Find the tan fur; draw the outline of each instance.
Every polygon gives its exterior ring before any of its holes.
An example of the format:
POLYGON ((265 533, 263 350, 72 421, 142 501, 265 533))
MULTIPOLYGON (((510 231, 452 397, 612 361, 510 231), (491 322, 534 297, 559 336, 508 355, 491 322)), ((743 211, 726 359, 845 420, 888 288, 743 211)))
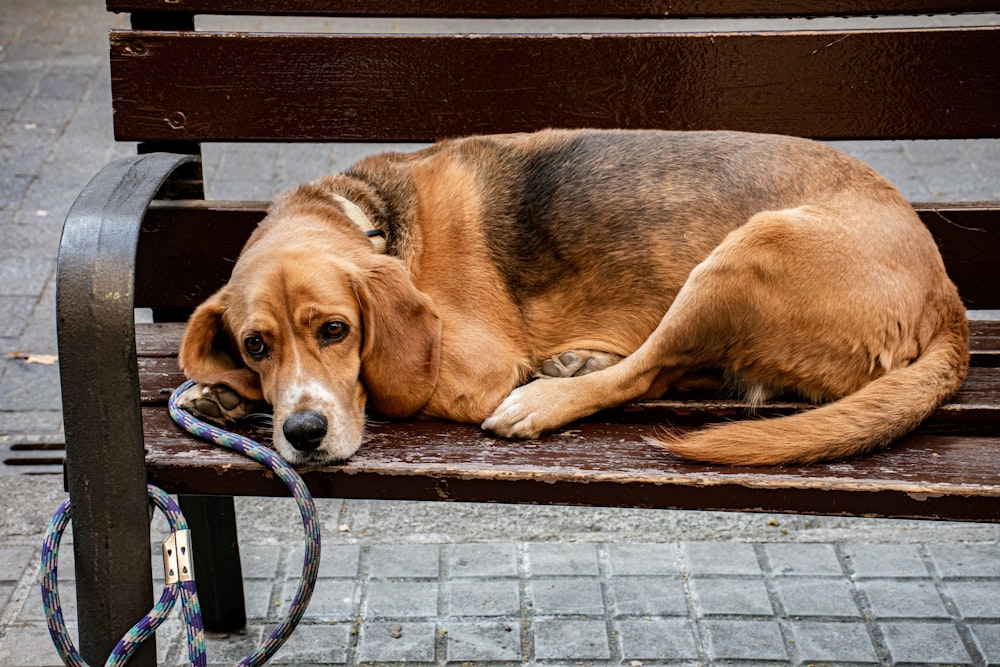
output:
POLYGON ((187 375, 205 385, 226 384, 249 399, 263 398, 275 407, 275 444, 295 464, 347 458, 362 444, 365 404, 392 418, 418 414, 475 423, 504 436, 531 438, 595 411, 680 385, 710 369, 736 376, 752 401, 790 390, 822 406, 784 419, 741 421, 662 440, 664 446, 689 459, 741 464, 807 462, 856 455, 882 447, 908 432, 959 388, 968 366, 967 327, 962 306, 929 233, 899 193, 872 169, 838 152, 806 140, 734 133, 547 131, 534 134, 475 137, 444 142, 414 154, 369 157, 341 175, 326 177, 284 194, 246 246, 228 285, 193 314, 179 358, 187 375), (281 435, 284 421, 305 409, 323 414, 330 428, 315 452, 297 452, 281 435), (386 233, 391 256, 378 256, 332 195, 346 197, 386 233), (252 335, 267 341, 268 358, 251 359, 245 346, 252 335), (332 321, 346 324, 351 333, 332 344, 321 332, 332 321))

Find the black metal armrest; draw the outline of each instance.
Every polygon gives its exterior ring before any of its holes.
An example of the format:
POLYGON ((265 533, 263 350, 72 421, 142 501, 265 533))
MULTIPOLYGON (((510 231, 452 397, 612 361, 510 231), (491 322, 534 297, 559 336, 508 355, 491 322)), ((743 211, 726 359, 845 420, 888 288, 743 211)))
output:
MULTIPOLYGON (((98 173, 79 195, 66 218, 59 252, 57 276, 57 325, 67 462, 67 482, 72 505, 81 652, 89 664, 102 664, 124 632, 152 607, 149 523, 134 325, 134 287, 136 247, 142 221, 151 201, 179 168, 197 159, 186 155, 155 153, 117 160, 98 173)), ((155 651, 150 644, 129 664, 155 664, 155 651)))

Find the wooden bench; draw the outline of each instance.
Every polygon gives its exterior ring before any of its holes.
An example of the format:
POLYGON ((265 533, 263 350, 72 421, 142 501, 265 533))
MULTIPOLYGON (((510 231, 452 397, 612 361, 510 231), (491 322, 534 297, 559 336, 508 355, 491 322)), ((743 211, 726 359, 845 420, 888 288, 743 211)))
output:
MULTIPOLYGON (((152 605, 146 480, 179 495, 195 531, 197 575, 208 627, 229 630, 245 623, 231 495, 286 495, 284 487, 254 463, 191 438, 171 423, 165 408, 168 393, 182 381, 175 359, 185 314, 224 282, 245 239, 265 212, 266 202, 204 202, 199 147, 209 141, 426 141, 469 133, 525 131, 551 126, 751 130, 833 139, 940 139, 1000 137, 1000 27, 870 30, 742 31, 739 17, 972 13, 993 8, 986 0, 845 0, 841 2, 729 0, 500 0, 489 3, 437 0, 108 0, 109 11, 131 12, 131 28, 112 32, 110 40, 115 133, 120 140, 137 141, 139 155, 107 166, 83 192, 68 217, 59 259, 59 343, 82 653, 91 664, 102 662, 122 633, 152 605), (654 33, 642 22, 632 34, 549 35, 296 34, 193 31, 196 14, 231 14, 370 17, 587 18, 729 17, 723 33, 654 33), (135 307, 153 308, 156 324, 134 326, 135 307)), ((682 428, 746 416, 741 404, 716 397, 649 401, 608 411, 538 441, 509 443, 471 427, 425 420, 373 425, 365 447, 347 464, 303 471, 316 496, 767 511, 985 521, 1000 521, 1000 322, 972 321, 972 367, 962 392, 916 432, 885 452, 863 459, 803 467, 769 468, 713 467, 681 461, 642 441, 660 423, 682 428)), ((1000 309, 1000 203, 915 204, 940 246, 951 274, 970 309, 1000 309)), ((765 406, 763 415, 788 413, 804 406, 779 402, 765 406)), ((155 652, 147 647, 132 664, 155 664, 155 652)))

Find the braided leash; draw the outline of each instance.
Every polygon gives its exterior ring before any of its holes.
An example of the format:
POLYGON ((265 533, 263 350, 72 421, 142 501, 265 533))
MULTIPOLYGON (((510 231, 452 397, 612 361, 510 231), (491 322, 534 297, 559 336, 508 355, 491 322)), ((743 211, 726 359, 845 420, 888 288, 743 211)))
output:
MULTIPOLYGON (((183 428, 196 436, 244 454, 269 467, 288 487, 297 503, 305 531, 305 552, 300 582, 291 604, 282 621, 255 652, 241 661, 237 667, 260 667, 277 652, 294 630, 304 614, 315 588, 320 558, 320 528, 314 501, 301 478, 292 467, 273 451, 249 439, 205 423, 177 407, 176 398, 194 383, 189 381, 177 388, 170 397, 168 407, 171 417, 183 428)), ((196 667, 204 667, 206 660, 203 625, 193 576, 167 584, 154 608, 119 641, 106 663, 106 667, 123 665, 141 644, 164 622, 180 596, 186 629, 189 663, 196 667)), ((70 504, 68 498, 60 506, 49 525, 42 547, 41 585, 42 599, 50 635, 61 658, 67 667, 88 667, 69 636, 62 611, 57 582, 57 556, 62 534, 70 519, 70 504)), ((165 514, 174 538, 186 534, 187 524, 177 504, 165 492, 149 484, 149 498, 165 514)), ((187 544, 178 538, 177 543, 187 544)))

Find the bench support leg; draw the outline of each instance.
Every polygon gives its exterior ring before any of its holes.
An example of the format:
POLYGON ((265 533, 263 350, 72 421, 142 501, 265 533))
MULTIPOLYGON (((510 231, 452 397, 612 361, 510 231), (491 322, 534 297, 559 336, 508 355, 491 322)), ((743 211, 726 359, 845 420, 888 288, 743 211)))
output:
POLYGON ((246 626, 246 614, 241 564, 239 550, 234 502, 231 496, 202 496, 180 495, 179 503, 190 527, 194 560, 195 576, 205 629, 211 632, 234 632, 246 626))

